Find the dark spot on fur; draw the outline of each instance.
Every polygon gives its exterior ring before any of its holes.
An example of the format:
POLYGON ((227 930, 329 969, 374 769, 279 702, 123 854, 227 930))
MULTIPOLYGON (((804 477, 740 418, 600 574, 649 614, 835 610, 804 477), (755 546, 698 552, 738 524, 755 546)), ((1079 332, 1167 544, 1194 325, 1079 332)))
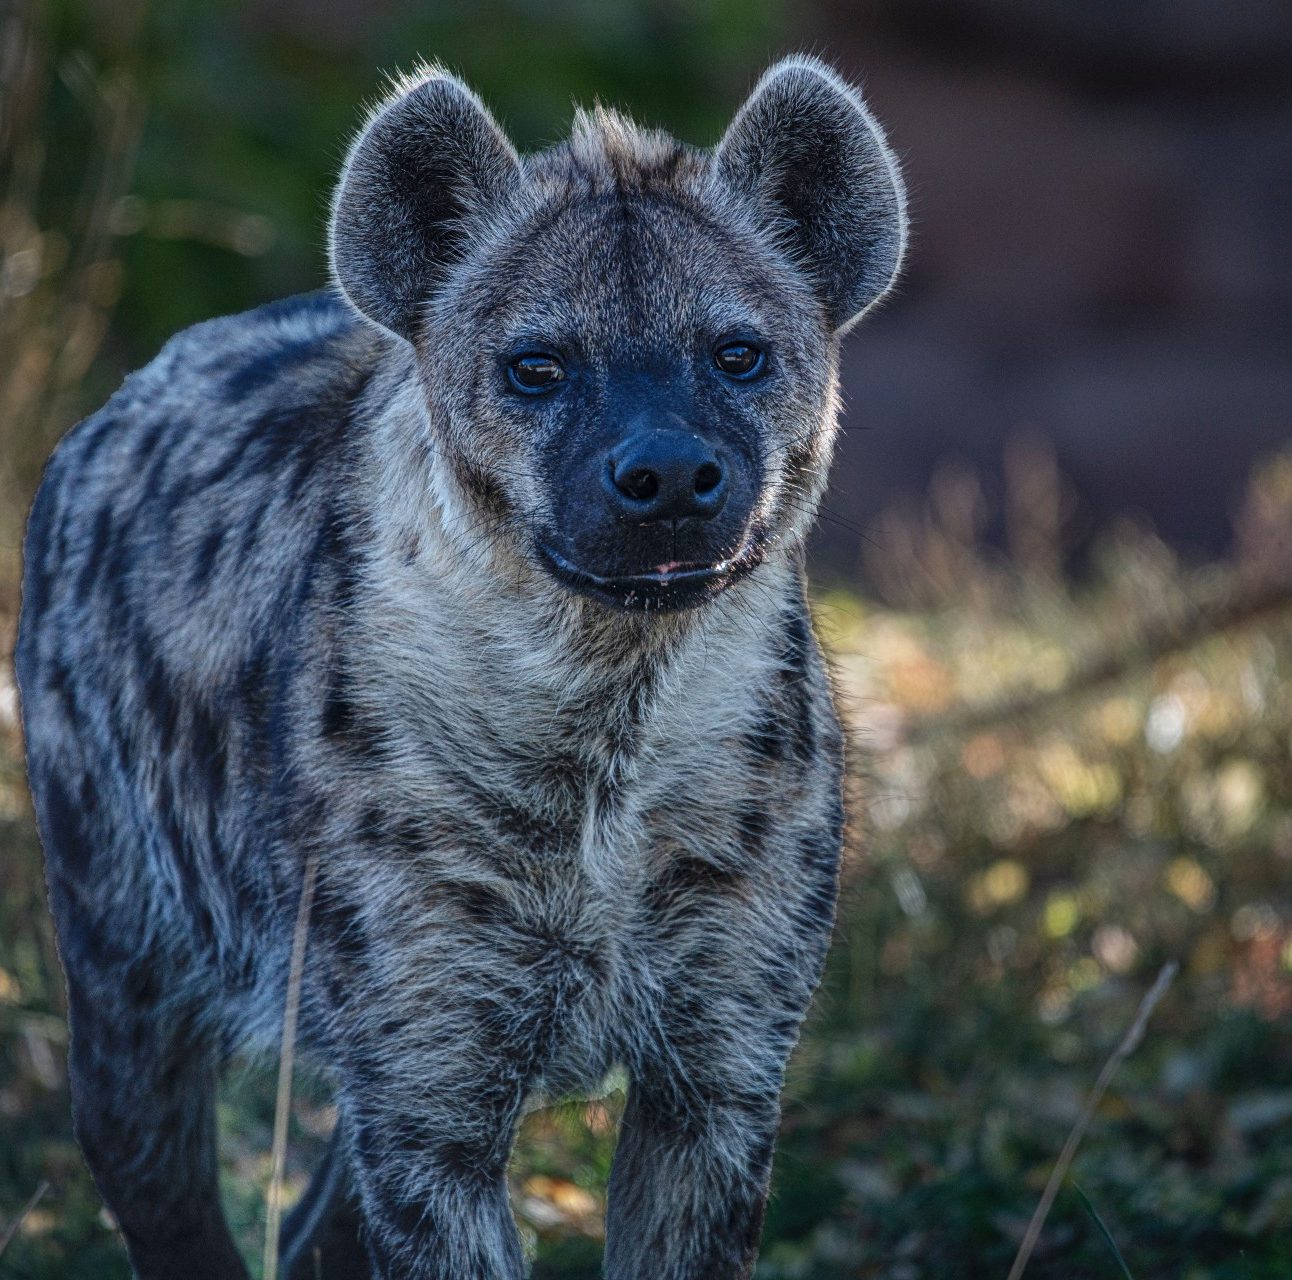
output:
POLYGON ((122 989, 128 1001, 137 1006, 148 1007, 154 1006, 162 996, 162 985, 157 967, 152 957, 145 954, 133 960, 125 967, 122 977, 122 989))
POLYGON ((200 593, 207 588, 213 575, 220 549, 227 535, 227 530, 222 526, 218 526, 205 536, 194 559, 190 574, 189 585, 191 592, 200 593))
POLYGON ((812 639, 806 617, 801 610, 796 609, 786 613, 784 637, 780 658, 785 678, 791 680, 804 680, 808 674, 812 639))
POLYGON ((647 889, 644 898, 645 908, 654 915, 682 916, 692 914, 703 907, 706 900, 741 894, 747 883, 745 875, 737 870, 723 867, 705 859, 691 856, 674 858, 647 889))
POLYGON ((334 962, 324 967, 323 980, 328 999, 334 1010, 345 1010, 356 994, 348 973, 343 973, 334 962))
POLYGON ((449 1180, 449 1185, 460 1185, 468 1187, 490 1187, 501 1179, 505 1166, 496 1150, 478 1143, 452 1140, 445 1140, 435 1144, 433 1154, 435 1164, 449 1180))
MULTIPOLYGON (((161 495, 155 511, 151 512, 155 521, 159 516, 163 526, 169 525, 179 511, 194 500, 229 478, 235 471, 243 456, 244 450, 239 446, 226 453, 224 457, 203 471, 183 475, 161 495)), ((159 459, 158 467, 167 455, 163 454, 159 459)))
POLYGON ((218 803, 224 793, 227 781, 227 748, 225 727, 214 718, 204 706, 195 703, 191 713, 192 760, 200 767, 200 778, 205 784, 207 803, 218 803))
POLYGON ((94 778, 87 772, 82 777, 79 792, 79 797, 83 822, 90 825, 99 812, 98 790, 94 778))
POLYGON ((762 855, 770 828, 770 815, 766 807, 757 803, 744 806, 736 813, 736 824, 741 842, 750 855, 756 858, 762 855))
POLYGON ((179 796, 168 772, 162 771, 158 776, 156 801, 153 807, 158 826, 165 839, 164 855, 169 858, 178 875, 181 893, 181 907, 196 939, 206 948, 213 947, 216 935, 214 918, 208 904, 209 896, 199 852, 181 821, 181 816, 190 812, 179 796))
MULTIPOLYGON (((415 1239, 427 1230, 429 1221, 426 1202, 420 1198, 407 1199, 407 1191, 401 1189, 399 1197, 390 1196, 383 1201, 383 1215, 400 1236, 415 1239)), ((402 1144, 398 1136, 388 1135, 387 1148, 401 1149, 402 1144)))
POLYGON ((813 440, 796 444, 788 453, 786 459, 786 471, 791 476, 815 473, 818 465, 817 451, 813 440))
POLYGON ((386 750, 380 731, 360 708, 356 707, 349 695, 346 676, 338 664, 330 670, 322 711, 321 722, 323 735, 335 745, 357 756, 373 761, 385 759, 386 750))
POLYGON ((91 533, 89 550, 76 581, 76 596, 83 598, 90 593, 112 549, 113 537, 114 513, 109 506, 103 505, 95 515, 91 533))
POLYGON ((506 515, 510 510, 510 503, 504 491, 497 481, 473 460, 463 455, 454 455, 453 460, 454 470, 462 486, 477 502, 488 515, 497 518, 506 515))
POLYGON ((837 894, 836 882, 833 874, 818 879, 810 885, 802 903, 802 913, 812 927, 810 931, 813 935, 821 931, 822 926, 828 926, 834 917, 837 894))
POLYGON ((97 454, 119 427, 120 419, 106 408, 86 421, 73 438, 77 449, 76 464, 78 470, 84 470, 88 468, 97 454))
POLYGON ((50 772, 44 779, 44 786, 36 789, 42 799, 38 806, 43 833, 51 853, 56 855, 69 875, 78 879, 87 873, 92 852, 88 842, 84 839, 79 808, 58 773, 50 772))
POLYGON ((75 692, 75 685, 69 669, 61 660, 55 659, 51 664, 46 681, 46 689, 56 698, 63 713, 69 724, 77 724, 80 718, 78 703, 75 692))
POLYGON ((239 671, 231 701, 231 713, 237 717, 244 731, 248 757, 246 766, 263 773, 268 771, 272 762, 272 743, 270 737, 272 718, 272 690, 274 682, 274 666, 269 643, 265 641, 255 647, 239 671))
POLYGON ((789 725, 791 730, 790 745, 794 757, 805 764, 816 756, 817 745, 809 676, 812 639, 806 615, 799 609, 786 615, 784 640, 780 656, 781 666, 781 682, 789 725))
MULTIPOLYGON (((125 959, 113 935, 96 920, 75 911, 64 911, 59 922, 59 948, 69 975, 78 972, 82 975, 114 971, 120 967, 125 959)), ((83 900, 85 885, 80 879, 69 876, 65 869, 50 862, 51 886, 74 902, 83 900)))
POLYGON ((354 708, 346 692, 345 677, 338 666, 331 671, 323 705, 322 718, 322 732, 328 738, 335 741, 346 737, 351 733, 355 716, 354 708))
POLYGON ((473 924, 491 930, 509 927, 514 918, 504 895, 495 888, 483 883, 457 881, 438 885, 433 892, 433 899, 449 903, 473 924))
POLYGON ((522 804, 514 804, 499 796, 494 796, 489 815, 491 824, 501 840, 527 849, 534 853, 555 852, 577 840, 576 822, 565 823, 535 812, 522 804))
POLYGON ((391 838, 396 848, 404 852, 417 856, 425 855, 443 847, 446 840, 456 840, 461 838, 461 828, 455 823, 447 830, 438 822, 422 817, 411 818, 403 817, 394 822, 391 828, 391 838))
POLYGON ((784 739, 783 730, 773 706, 764 700, 759 716, 754 725, 745 735, 745 742, 748 750, 758 761, 774 761, 781 758, 784 748, 784 739))
POLYGON ((133 459, 136 468, 144 463, 155 450, 161 439, 170 426, 170 420, 164 416, 154 421, 140 439, 134 452, 133 459))
POLYGON ((157 745, 161 757, 169 756, 175 744, 179 713, 162 661, 147 637, 142 634, 136 637, 135 649, 139 666, 138 676, 142 702, 151 719, 158 736, 157 745))
POLYGON ((315 910, 316 927, 320 937, 326 941, 340 958, 350 963, 362 963, 367 957, 369 946, 367 935, 358 907, 346 898, 330 894, 321 894, 317 900, 315 910))
POLYGON ((25 539, 26 554, 24 558, 22 586, 22 613, 24 621, 24 632, 30 631, 31 624, 43 614, 50 598, 53 578, 47 567, 53 513, 55 505, 53 497, 41 491, 33 505, 29 519, 25 539))
POLYGON ((302 367, 312 360, 325 354, 327 339, 333 335, 310 333, 302 338, 280 340, 266 350, 237 366, 224 382, 224 392, 232 401, 239 401, 274 382, 299 376, 302 367))
POLYGON ((361 841, 380 840, 387 834, 387 826, 383 811, 375 806, 368 806, 363 811, 356 823, 355 834, 361 841))
POLYGON ((415 528, 405 532, 401 540, 401 550, 403 562, 407 565, 413 565, 417 560, 421 551, 421 542, 420 535, 415 528))
POLYGON ((811 871, 823 868, 833 867, 837 863, 839 854, 839 838, 836 832, 814 832, 801 837, 798 844, 801 864, 805 870, 811 871))

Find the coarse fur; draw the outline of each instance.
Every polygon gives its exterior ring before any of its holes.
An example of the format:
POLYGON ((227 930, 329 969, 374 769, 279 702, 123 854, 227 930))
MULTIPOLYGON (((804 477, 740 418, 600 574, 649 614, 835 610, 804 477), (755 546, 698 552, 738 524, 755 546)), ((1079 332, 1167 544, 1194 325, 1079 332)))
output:
POLYGON ((30 516, 17 663, 32 784, 69 995, 71 1080, 78 1140, 141 1278, 245 1276, 217 1202, 212 1084, 233 1051, 276 1047, 303 867, 319 867, 301 997, 301 1048, 334 1076, 342 1121, 328 1160, 286 1234, 291 1274, 342 1276, 517 1280, 525 1269, 504 1180, 517 1121, 526 1102, 593 1088, 618 1064, 631 1082, 609 1195, 604 1274, 612 1280, 733 1280, 753 1273, 785 1067, 822 967, 834 913, 841 826, 841 734, 805 603, 801 546, 824 485, 837 418, 837 337, 890 286, 906 237, 901 180, 880 132, 856 93, 820 62, 798 56, 770 69, 712 153, 690 148, 605 110, 578 115, 567 143, 521 158, 470 90, 434 67, 399 83, 353 143, 334 202, 331 248, 337 288, 182 332, 55 450, 30 516), (622 444, 704 450, 725 486, 703 518, 628 519, 613 467, 622 444), (532 349, 559 355, 564 381, 532 396, 508 381, 516 358, 532 349), (730 379, 714 367, 714 345, 733 341, 766 353, 755 379, 730 379))

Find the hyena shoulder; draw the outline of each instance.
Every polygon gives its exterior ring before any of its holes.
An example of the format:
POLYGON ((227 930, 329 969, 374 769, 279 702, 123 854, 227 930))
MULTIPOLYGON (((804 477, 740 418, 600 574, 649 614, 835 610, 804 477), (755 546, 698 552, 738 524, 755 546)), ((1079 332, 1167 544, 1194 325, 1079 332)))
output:
POLYGON ((92 634, 119 628, 125 619, 180 642, 189 627, 201 632, 204 675, 219 656, 219 635, 281 610, 301 584, 299 576, 343 486, 339 484, 380 360, 382 339, 329 293, 307 295, 195 326, 175 336, 97 412, 68 433, 50 460, 33 506, 25 547, 24 630, 58 643, 70 629, 92 634))

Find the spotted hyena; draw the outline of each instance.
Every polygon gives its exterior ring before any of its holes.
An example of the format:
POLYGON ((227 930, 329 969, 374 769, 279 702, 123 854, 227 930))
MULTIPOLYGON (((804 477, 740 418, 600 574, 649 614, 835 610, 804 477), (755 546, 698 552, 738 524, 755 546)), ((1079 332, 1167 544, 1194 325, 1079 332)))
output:
POLYGON ((841 734, 805 602, 802 545, 824 485, 836 426, 838 338, 891 284, 905 241, 902 184, 881 132, 857 94, 820 62, 798 56, 769 70, 712 152, 683 145, 604 109, 577 116, 567 142, 522 158, 469 89, 435 68, 400 83, 352 144, 333 204, 331 254, 336 288, 186 330, 58 447, 30 515, 18 660, 30 774, 68 987, 77 1138, 141 1277, 245 1277, 217 1200, 213 1082, 231 1052, 277 1046, 305 869, 317 869, 299 1012, 302 1047, 334 1080, 341 1119, 330 1154, 286 1233, 290 1273, 386 1278, 514 1280, 526 1270, 505 1187, 509 1151, 525 1103, 591 1088, 619 1065, 631 1081, 609 1192, 604 1274, 614 1280, 732 1280, 752 1274, 785 1068, 822 967, 834 912, 841 827, 841 734))

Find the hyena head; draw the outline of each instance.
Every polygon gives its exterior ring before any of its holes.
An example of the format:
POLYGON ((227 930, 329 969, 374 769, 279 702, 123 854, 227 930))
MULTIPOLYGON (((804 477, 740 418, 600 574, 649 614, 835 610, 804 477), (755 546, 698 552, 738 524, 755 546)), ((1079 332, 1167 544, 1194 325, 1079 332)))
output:
POLYGON ((447 473, 435 485, 490 543, 571 588, 621 609, 675 609, 703 602, 761 563, 773 547, 797 545, 811 522, 825 482, 835 428, 837 337, 887 290, 899 266, 905 238, 904 193, 895 161, 860 97, 821 62, 796 56, 767 72, 713 151, 691 148, 603 109, 577 115, 571 139, 535 156, 521 157, 476 97, 457 80, 433 68, 406 82, 374 113, 351 149, 334 203, 331 246, 335 280, 361 315, 413 345, 435 439, 428 464, 447 473))

